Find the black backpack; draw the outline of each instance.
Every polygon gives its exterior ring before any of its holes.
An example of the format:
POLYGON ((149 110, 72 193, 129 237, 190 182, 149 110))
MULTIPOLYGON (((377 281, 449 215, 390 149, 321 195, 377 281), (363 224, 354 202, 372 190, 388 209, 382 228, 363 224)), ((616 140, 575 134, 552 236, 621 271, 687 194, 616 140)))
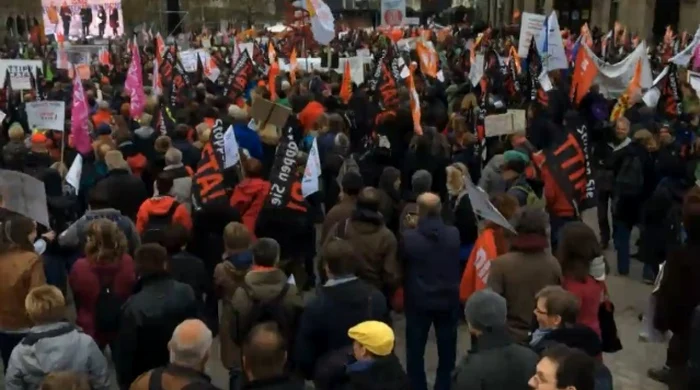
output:
POLYGON ((252 329, 258 324, 271 322, 276 323, 280 332, 288 343, 293 329, 293 320, 287 314, 284 307, 284 300, 290 288, 290 284, 286 282, 279 294, 272 299, 267 301, 263 301, 257 297, 253 291, 246 285, 242 286, 245 292, 253 304, 246 318, 238 322, 236 337, 237 344, 241 345, 252 329))
POLYGON ((142 235, 143 241, 148 242, 159 242, 162 234, 166 228, 172 224, 173 217, 180 203, 174 200, 170 207, 164 214, 159 214, 149 213, 148 221, 142 235))
POLYGON ((636 156, 631 156, 624 160, 616 177, 613 190, 618 197, 628 197, 637 196, 642 193, 644 184, 644 173, 641 159, 636 156))
POLYGON ((98 331, 107 333, 108 332, 117 332, 119 328, 121 309, 123 302, 121 298, 117 296, 113 289, 114 279, 109 283, 103 282, 97 274, 100 289, 95 308, 95 326, 98 331))

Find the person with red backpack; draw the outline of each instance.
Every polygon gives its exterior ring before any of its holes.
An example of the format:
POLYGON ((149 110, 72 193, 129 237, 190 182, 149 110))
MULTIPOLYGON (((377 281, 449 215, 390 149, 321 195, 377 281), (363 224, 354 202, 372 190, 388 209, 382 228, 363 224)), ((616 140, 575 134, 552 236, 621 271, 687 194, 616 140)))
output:
POLYGON ((168 195, 172 189, 173 185, 173 180, 171 176, 166 173, 161 173, 156 180, 156 188, 157 192, 155 196, 144 201, 137 214, 136 229, 145 241, 159 241, 159 238, 165 228, 172 223, 178 223, 190 230, 192 229, 192 219, 185 205, 179 202, 172 196, 168 195))

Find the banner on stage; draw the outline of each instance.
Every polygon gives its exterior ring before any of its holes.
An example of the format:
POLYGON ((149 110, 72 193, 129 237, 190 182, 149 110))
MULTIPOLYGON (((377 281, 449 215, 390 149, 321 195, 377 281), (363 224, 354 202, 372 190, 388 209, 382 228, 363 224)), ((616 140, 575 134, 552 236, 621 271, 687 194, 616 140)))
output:
POLYGON ((381 24, 391 26, 399 26, 405 23, 406 13, 406 0, 381 0, 381 24))
POLYGON ((26 107, 27 119, 28 124, 31 129, 47 129, 59 131, 64 131, 65 125, 65 102, 61 101, 38 101, 26 103, 26 107))
POLYGON ((80 38, 111 38, 124 35, 124 23, 121 0, 41 0, 43 22, 46 35, 62 35, 67 40, 71 38, 75 39, 80 38))

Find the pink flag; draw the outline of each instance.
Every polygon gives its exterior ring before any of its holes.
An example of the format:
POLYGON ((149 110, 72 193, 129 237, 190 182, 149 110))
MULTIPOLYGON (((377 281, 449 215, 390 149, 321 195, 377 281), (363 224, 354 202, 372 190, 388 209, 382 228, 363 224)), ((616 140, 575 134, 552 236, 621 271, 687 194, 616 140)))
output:
POLYGON ((136 119, 140 118, 143 113, 145 106, 145 96, 143 88, 143 80, 141 60, 138 46, 134 40, 134 44, 131 47, 131 63, 128 69, 125 85, 125 91, 130 94, 130 114, 132 118, 136 119))
POLYGON ((87 154, 92 150, 88 127, 89 114, 88 107, 82 83, 77 71, 74 69, 73 86, 73 93, 71 113, 71 134, 73 137, 73 142, 76 149, 82 154, 87 154))

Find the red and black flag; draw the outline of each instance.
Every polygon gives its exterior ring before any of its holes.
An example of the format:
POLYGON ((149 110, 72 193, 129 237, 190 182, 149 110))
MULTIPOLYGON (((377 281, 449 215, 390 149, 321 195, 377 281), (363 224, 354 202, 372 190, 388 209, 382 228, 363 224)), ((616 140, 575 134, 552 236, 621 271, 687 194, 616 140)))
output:
POLYGON ((535 39, 532 39, 528 53, 527 58, 528 73, 527 73, 530 101, 534 101, 538 100, 538 90, 540 89, 539 76, 542 72, 543 69, 540 57, 535 44, 535 39))
POLYGON ((11 77, 9 67, 6 71, 4 83, 3 88, 3 92, 1 95, 2 101, 0 105, 4 112, 9 116, 14 104, 13 105, 12 99, 14 95, 11 84, 11 77))
POLYGON ((398 57, 394 56, 393 50, 385 50, 377 62, 377 64, 371 84, 373 91, 376 95, 379 106, 383 111, 390 111, 395 112, 399 105, 398 88, 398 80, 397 76, 400 77, 400 71, 398 68, 398 57))
POLYGON ((194 210, 200 210, 204 204, 220 202, 223 204, 229 200, 223 174, 223 165, 225 160, 224 143, 224 129, 222 119, 217 119, 212 127, 210 141, 202 148, 201 157, 196 170, 192 178, 192 203, 194 210))
MULTIPOLYGON (((546 163, 559 188, 564 192, 578 214, 597 205, 596 190, 591 166, 589 133, 585 122, 576 111, 568 111, 564 119, 564 131, 552 131, 556 136, 551 146, 543 151, 546 159, 546 163)), ((548 121, 549 126, 557 126, 548 121)))
POLYGON ((663 115, 669 118, 676 118, 680 116, 682 112, 682 105, 683 97, 678 78, 677 68, 676 64, 669 62, 666 69, 662 72, 665 74, 659 84, 659 88, 661 92, 661 96, 659 102, 662 115, 663 115))
POLYGON ((243 51, 239 56, 233 65, 224 85, 224 95, 228 97, 232 103, 235 103, 243 96, 249 81, 254 72, 254 67, 247 51, 243 51))

